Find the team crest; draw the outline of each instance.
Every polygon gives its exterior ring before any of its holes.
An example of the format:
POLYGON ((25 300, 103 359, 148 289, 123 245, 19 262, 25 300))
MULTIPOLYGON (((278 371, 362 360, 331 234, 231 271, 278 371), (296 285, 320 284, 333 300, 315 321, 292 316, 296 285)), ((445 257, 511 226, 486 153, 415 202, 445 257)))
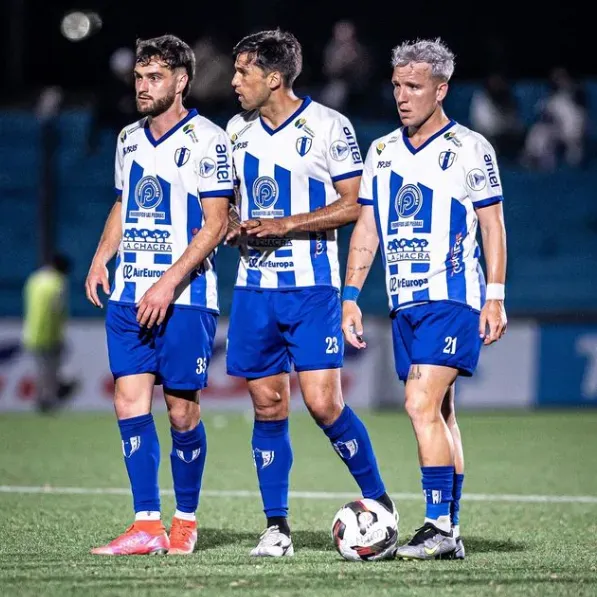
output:
POLYGON ((191 153, 189 149, 185 147, 180 147, 175 152, 174 159, 176 164, 179 168, 187 163, 191 153))
POLYGON ((334 442, 333 446, 335 450, 340 457, 345 460, 349 460, 357 454, 359 447, 356 438, 345 442, 341 441, 334 442))
POLYGON ((298 138, 296 142, 296 149, 300 156, 304 156, 308 153, 311 148, 312 144, 312 138, 305 136, 298 138))
POLYGON ((134 436, 130 437, 128 441, 122 441, 122 451, 125 458, 129 458, 137 451, 138 451, 141 445, 141 436, 134 436))
POLYGON ((439 157, 439 164, 442 170, 447 170, 454 162, 456 157, 456 153, 450 150, 440 152, 439 157))
POLYGON ((381 142, 377 144, 376 149, 378 155, 380 155, 383 151, 385 148, 385 143, 381 142))
POLYGON ((262 450, 255 448, 253 452, 254 464, 257 469, 261 470, 269 466, 274 462, 275 456, 275 451, 271 450, 262 450))
POLYGON ((201 452, 201 448, 197 448, 190 452, 189 456, 185 455, 184 451, 179 449, 176 450, 177 457, 182 461, 186 463, 192 462, 198 458, 201 452))

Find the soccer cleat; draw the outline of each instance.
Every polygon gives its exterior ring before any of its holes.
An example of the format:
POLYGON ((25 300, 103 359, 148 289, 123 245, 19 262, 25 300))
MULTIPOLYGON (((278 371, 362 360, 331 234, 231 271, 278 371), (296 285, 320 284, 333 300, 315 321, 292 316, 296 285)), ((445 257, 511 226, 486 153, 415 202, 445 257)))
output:
POLYGON ((99 555, 161 555, 167 553, 170 546, 168 536, 162 522, 158 521, 136 521, 121 535, 106 545, 92 549, 90 554, 99 555))
POLYGON ((259 543, 250 553, 251 556, 260 557, 273 557, 294 556, 294 551, 291 537, 280 531, 279 526, 275 525, 269 527, 261 534, 259 543))
POLYGON ((456 542, 451 532, 447 533, 439 529, 432 524, 428 522, 418 529, 409 543, 398 548, 396 552, 396 557, 400 559, 419 559, 423 560, 438 559, 452 559, 456 548, 456 542))
POLYGON ((193 553, 197 540, 197 525, 195 521, 188 521, 173 517, 170 533, 170 548, 167 555, 187 555, 193 553))
POLYGON ((456 559, 461 560, 465 559, 465 548, 461 537, 457 537, 455 540, 456 542, 456 546, 455 550, 453 554, 453 559, 456 559))

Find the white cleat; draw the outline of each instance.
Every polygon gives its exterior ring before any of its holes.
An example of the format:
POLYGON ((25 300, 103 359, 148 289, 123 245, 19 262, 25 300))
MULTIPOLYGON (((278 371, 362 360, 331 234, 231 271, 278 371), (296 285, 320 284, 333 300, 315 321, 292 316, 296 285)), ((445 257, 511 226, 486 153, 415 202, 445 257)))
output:
POLYGON ((273 557, 294 556, 294 550, 291 537, 280 531, 278 526, 276 525, 267 528, 261 535, 259 543, 250 553, 251 556, 258 557, 273 557))

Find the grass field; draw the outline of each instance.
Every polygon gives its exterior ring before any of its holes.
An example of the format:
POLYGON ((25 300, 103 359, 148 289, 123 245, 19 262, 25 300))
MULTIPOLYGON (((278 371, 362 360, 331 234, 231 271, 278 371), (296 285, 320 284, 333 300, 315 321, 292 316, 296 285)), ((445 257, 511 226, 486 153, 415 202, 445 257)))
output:
MULTIPOLYGON (((329 527, 336 510, 359 491, 320 431, 303 413, 294 413, 290 422, 295 455, 291 481, 293 492, 305 492, 291 499, 291 520, 296 551, 295 558, 256 561, 248 556, 264 524, 250 448, 251 423, 241 415, 206 414, 209 449, 199 516, 200 533, 197 553, 188 558, 162 557, 101 558, 88 555, 89 548, 110 540, 130 523, 132 512, 117 426, 110 414, 68 414, 43 418, 36 415, 0 415, 0 592, 4 595, 172 596, 201 595, 355 596, 378 595, 523 595, 528 596, 597 595, 597 411, 572 412, 463 414, 460 418, 468 460, 461 522, 468 558, 463 562, 405 562, 353 563, 342 561, 330 542, 329 527)), ((403 415, 392 413, 362 413, 375 445, 385 482, 397 502, 401 517, 400 538, 405 541, 422 521, 423 508, 415 446, 409 422, 403 415)), ((164 413, 156 416, 162 440, 161 476, 164 518, 169 522, 174 507, 169 468, 170 441, 164 413)))

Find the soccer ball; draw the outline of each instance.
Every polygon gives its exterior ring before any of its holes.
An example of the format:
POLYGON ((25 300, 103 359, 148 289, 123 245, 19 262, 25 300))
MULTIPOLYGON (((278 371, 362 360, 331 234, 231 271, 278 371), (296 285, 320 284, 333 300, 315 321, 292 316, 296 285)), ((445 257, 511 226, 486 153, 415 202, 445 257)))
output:
POLYGON ((344 505, 336 514, 332 524, 331 533, 334 544, 337 550, 344 559, 354 561, 371 561, 385 559, 394 557, 398 538, 398 525, 395 516, 376 500, 364 498, 344 505))

